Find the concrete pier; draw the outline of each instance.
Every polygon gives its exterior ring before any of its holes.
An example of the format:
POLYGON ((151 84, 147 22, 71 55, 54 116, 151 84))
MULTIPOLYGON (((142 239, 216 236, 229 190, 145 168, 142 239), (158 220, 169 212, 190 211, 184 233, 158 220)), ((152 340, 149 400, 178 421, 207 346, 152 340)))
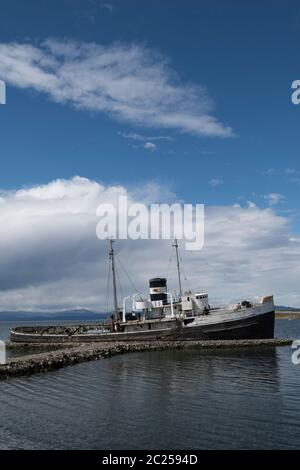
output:
MULTIPOLYGON (((40 348, 36 348, 37 353, 32 354, 10 359, 5 365, 0 365, 0 380, 8 379, 13 377, 24 376, 55 370, 64 367, 82 362, 106 358, 119 354, 132 352, 151 351, 201 349, 256 348, 266 348, 291 345, 292 339, 260 339, 258 340, 235 340, 213 341, 167 341, 145 342, 119 342, 80 344, 62 344, 60 349, 57 349, 59 345, 55 344, 55 350, 53 350, 51 344, 43 344, 45 352, 39 352, 40 348)), ((23 350, 25 354, 30 345, 22 345, 8 342, 7 349, 12 350, 17 349, 19 353, 23 350)))

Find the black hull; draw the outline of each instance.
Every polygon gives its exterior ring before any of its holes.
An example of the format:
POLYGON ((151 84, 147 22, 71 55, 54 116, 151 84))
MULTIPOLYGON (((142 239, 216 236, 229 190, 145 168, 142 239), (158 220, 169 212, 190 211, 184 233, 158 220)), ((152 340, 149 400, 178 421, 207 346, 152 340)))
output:
POLYGON ((211 325, 187 328, 183 329, 181 336, 181 339, 190 340, 230 340, 253 339, 263 339, 274 338, 275 310, 255 317, 246 319, 220 323, 216 325, 211 325))
POLYGON ((43 334, 31 331, 29 327, 19 327, 10 333, 12 342, 33 343, 66 343, 74 342, 78 343, 97 342, 120 341, 139 341, 172 340, 176 341, 201 340, 232 340, 255 339, 268 339, 274 337, 275 310, 264 314, 260 314, 252 317, 218 323, 213 325, 185 326, 171 329, 151 330, 135 332, 82 335, 54 334, 43 334))

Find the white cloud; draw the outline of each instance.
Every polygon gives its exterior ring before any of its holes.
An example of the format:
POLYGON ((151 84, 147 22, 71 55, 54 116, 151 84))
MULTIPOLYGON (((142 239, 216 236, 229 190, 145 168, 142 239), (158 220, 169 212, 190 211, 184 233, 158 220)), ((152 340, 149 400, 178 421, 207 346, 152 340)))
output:
POLYGON ((284 170, 287 175, 292 175, 297 174, 297 171, 293 168, 287 168, 284 170))
POLYGON ((126 139, 129 139, 137 141, 147 141, 149 140, 154 141, 161 140, 172 141, 173 139, 172 137, 163 135, 153 136, 147 136, 135 133, 129 132, 131 133, 121 132, 117 132, 119 133, 117 134, 126 139))
POLYGON ((267 201, 270 206, 276 205, 283 202, 285 199, 284 195, 283 195, 279 193, 269 193, 271 194, 264 195, 264 197, 267 201))
POLYGON ((202 155, 215 155, 216 153, 217 152, 206 150, 200 150, 199 154, 200 153, 202 155))
POLYGON ((222 185, 224 182, 222 178, 218 177, 214 178, 209 181, 209 185, 213 187, 216 187, 222 185))
POLYGON ((111 4, 107 3, 101 3, 99 6, 100 9, 104 9, 110 12, 111 13, 113 13, 115 11, 115 7, 111 4))
POLYGON ((146 142, 143 147, 148 150, 153 151, 157 150, 157 148, 156 144, 155 144, 151 142, 146 142))
MULTIPOLYGON (((106 186, 85 178, 76 177, 69 180, 56 180, 49 184, 0 193, 0 309, 22 308, 56 308, 80 306, 92 307, 100 310, 104 308, 108 261, 107 254, 107 243, 98 240, 95 233, 98 220, 95 215, 98 203, 116 201, 119 194, 127 194, 131 202, 174 202, 177 196, 156 184, 143 185, 132 192, 121 186, 106 186)), ((300 249, 299 236, 291 232, 288 218, 280 216, 271 208, 262 209, 252 204, 248 207, 234 206, 224 206, 206 207, 205 246, 201 252, 181 252, 188 280, 184 287, 207 289, 213 301, 230 301, 274 292, 276 304, 299 306, 300 249)), ((139 291, 147 292, 149 277, 167 275, 168 261, 173 249, 168 241, 121 241, 116 243, 117 254, 129 272, 139 291)), ((132 287, 119 268, 124 295, 132 293, 132 287)), ((174 263, 170 282, 170 290, 176 289, 176 267, 174 263)))
POLYGON ((165 58, 144 45, 116 43, 104 46, 98 44, 50 39, 38 45, 15 43, 0 43, 0 76, 8 83, 19 88, 30 88, 46 94, 53 100, 62 104, 68 103, 79 109, 105 113, 115 119, 136 125, 161 128, 169 128, 200 136, 231 137, 233 133, 232 129, 218 121, 212 114, 212 104, 204 87, 188 83, 184 84, 170 67, 165 58))
POLYGON ((274 168, 270 168, 266 170, 265 174, 268 176, 272 176, 276 174, 276 170, 274 168))
POLYGON ((289 181, 298 185, 300 185, 300 171, 294 168, 286 168, 285 171, 286 175, 290 176, 289 177, 289 181))
POLYGON ((144 144, 140 145, 135 144, 131 146, 136 149, 143 148, 152 151, 152 152, 157 150, 157 145, 152 141, 172 141, 173 139, 172 137, 160 135, 156 136, 151 136, 151 137, 139 134, 133 133, 123 133, 119 132, 118 134, 123 138, 132 140, 136 142, 140 142, 144 144))

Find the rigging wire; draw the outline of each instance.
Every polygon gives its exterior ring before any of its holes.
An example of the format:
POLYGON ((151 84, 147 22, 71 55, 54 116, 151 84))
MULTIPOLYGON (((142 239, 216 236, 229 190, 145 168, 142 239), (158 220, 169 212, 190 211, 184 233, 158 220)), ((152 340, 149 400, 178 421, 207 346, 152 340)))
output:
POLYGON ((138 289, 137 289, 128 273, 123 264, 119 258, 119 257, 114 256, 116 257, 115 258, 125 274, 134 291, 137 292, 138 292, 138 289))
POLYGON ((190 287, 190 283, 189 281, 185 270, 184 267, 181 255, 179 253, 180 266, 180 270, 183 275, 184 280, 186 283, 186 287, 189 289, 187 290, 191 290, 190 287))
POLYGON ((109 289, 111 273, 111 263, 109 262, 108 268, 108 272, 106 284, 105 297, 105 301, 104 308, 105 306, 106 319, 108 322, 108 312, 110 293, 110 289, 109 289))
POLYGON ((122 287, 120 280, 119 273, 117 266, 117 265, 116 263, 115 268, 116 274, 118 286, 119 286, 120 291, 122 299, 124 298, 124 295, 122 287))
POLYGON ((171 255, 168 262, 167 269, 167 273, 166 275, 167 281, 170 281, 172 277, 173 274, 170 271, 171 265, 173 261, 173 251, 172 249, 171 255))

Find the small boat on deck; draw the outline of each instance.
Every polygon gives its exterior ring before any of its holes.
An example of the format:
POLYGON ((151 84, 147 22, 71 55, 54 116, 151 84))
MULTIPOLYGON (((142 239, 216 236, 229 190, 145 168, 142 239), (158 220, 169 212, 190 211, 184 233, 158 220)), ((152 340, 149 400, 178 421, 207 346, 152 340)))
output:
POLYGON ((266 339, 274 337, 275 308, 272 294, 262 297, 259 301, 253 302, 245 300, 223 308, 214 308, 210 305, 207 292, 182 291, 180 266, 177 239, 175 243, 179 291, 177 296, 168 291, 166 278, 152 278, 149 282, 150 292, 147 297, 136 293, 123 299, 122 310, 118 305, 116 284, 115 259, 112 241, 110 239, 110 258, 112 275, 114 310, 109 322, 105 324, 68 326, 51 326, 47 327, 35 326, 22 326, 14 328, 9 336, 12 342, 39 343, 75 342, 79 343, 105 341, 144 341, 167 340, 231 340, 254 339, 266 339), (126 307, 126 301, 132 297, 132 307, 129 312, 126 307))

